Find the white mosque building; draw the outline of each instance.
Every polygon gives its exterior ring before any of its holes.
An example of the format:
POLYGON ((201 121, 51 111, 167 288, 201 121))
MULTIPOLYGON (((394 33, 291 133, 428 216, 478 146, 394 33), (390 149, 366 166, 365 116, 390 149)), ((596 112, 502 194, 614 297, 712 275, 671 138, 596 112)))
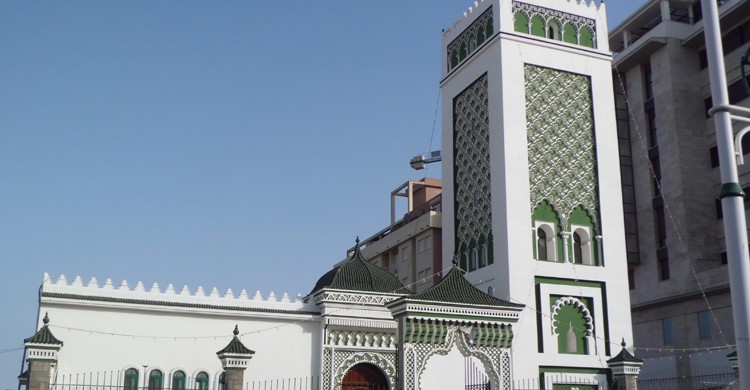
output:
POLYGON ((633 389, 640 362, 624 348, 632 343, 612 80, 604 3, 591 0, 486 0, 474 2, 464 15, 442 34, 443 216, 443 280, 425 291, 413 294, 388 272, 366 261, 357 246, 351 258, 322 276, 308 296, 296 298, 228 291, 120 284, 45 276, 40 295, 38 332, 26 340, 28 368, 18 379, 27 389, 72 388, 175 389, 401 389, 405 390, 478 389, 633 389))

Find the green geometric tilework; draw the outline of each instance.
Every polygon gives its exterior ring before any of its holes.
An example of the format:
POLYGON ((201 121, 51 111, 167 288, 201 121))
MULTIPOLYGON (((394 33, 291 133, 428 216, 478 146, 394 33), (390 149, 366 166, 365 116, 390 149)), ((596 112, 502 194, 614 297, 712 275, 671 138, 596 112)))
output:
POLYGON ((591 82, 587 76, 526 64, 525 70, 526 110, 531 210, 546 198, 560 213, 565 226, 570 214, 576 206, 583 205, 592 215, 595 228, 599 220, 599 202, 591 82))
POLYGON ((454 98, 454 170, 455 216, 455 251, 460 254, 478 246, 480 241, 487 242, 491 237, 491 225, 492 217, 490 183, 489 113, 488 102, 488 76, 484 74, 454 98))

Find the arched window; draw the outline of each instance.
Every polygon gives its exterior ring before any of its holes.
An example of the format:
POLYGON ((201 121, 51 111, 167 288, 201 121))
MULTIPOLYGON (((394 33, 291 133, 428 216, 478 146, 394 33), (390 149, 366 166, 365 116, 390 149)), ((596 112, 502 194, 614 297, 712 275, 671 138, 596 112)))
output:
POLYGON ((546 233, 543 228, 539 227, 537 230, 537 260, 548 260, 547 255, 547 237, 546 233))
POLYGON ((536 237, 536 241, 537 259, 545 261, 557 261, 557 249, 554 226, 552 224, 545 222, 537 222, 536 237))
POLYGON ((138 385, 139 375, 138 370, 131 368, 125 371, 124 377, 123 390, 137 390, 138 385))
POLYGON ((226 390, 225 375, 225 373, 221 373, 218 380, 219 388, 219 390, 226 390))
POLYGON ((172 374, 172 390, 185 390, 186 386, 186 376, 185 372, 181 371, 177 371, 172 374))
POLYGON ((475 52, 477 45, 476 41, 472 40, 470 40, 469 45, 469 53, 475 52))
POLYGON ((482 244, 480 248, 479 259, 479 269, 488 265, 488 255, 487 244, 485 243, 483 244, 482 244))
POLYGON ((574 232, 573 235, 573 251, 574 263, 579 264, 583 264, 583 257, 581 245, 582 245, 580 233, 574 232))
POLYGON ((469 262, 469 271, 473 271, 477 269, 478 256, 477 249, 473 248, 470 253, 469 262))
POLYGON ((161 370, 156 369, 151 371, 148 380, 148 390, 163 390, 163 374, 161 370))
POLYGON ((461 45, 459 51, 459 60, 462 61, 468 56, 466 44, 464 43, 462 44, 461 45))
POLYGON ((585 227, 573 226, 573 260, 575 264, 594 265, 592 250, 591 236, 588 228, 585 227))
POLYGON ((555 40, 561 40, 561 35, 560 26, 556 21, 552 20, 548 22, 547 31, 547 38, 555 40))
POLYGON ((209 378, 208 374, 205 372, 199 372, 196 376, 195 378, 196 382, 196 390, 208 390, 209 378))

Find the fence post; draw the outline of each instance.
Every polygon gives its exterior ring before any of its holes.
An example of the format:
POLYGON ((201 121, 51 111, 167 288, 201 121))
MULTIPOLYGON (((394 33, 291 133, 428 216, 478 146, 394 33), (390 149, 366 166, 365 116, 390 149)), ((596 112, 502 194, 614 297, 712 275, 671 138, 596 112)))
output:
POLYGON ((608 360, 607 363, 612 374, 613 382, 612 388, 615 390, 637 390, 637 378, 644 360, 636 358, 626 350, 626 344, 624 338, 621 344, 622 348, 621 352, 613 358, 608 360))

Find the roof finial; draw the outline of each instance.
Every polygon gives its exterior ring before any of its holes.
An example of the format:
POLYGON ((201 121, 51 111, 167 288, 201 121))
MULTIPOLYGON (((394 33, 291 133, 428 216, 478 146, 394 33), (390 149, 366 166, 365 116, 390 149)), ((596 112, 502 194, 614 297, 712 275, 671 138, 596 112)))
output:
POLYGON ((48 325, 50 321, 48 316, 48 312, 45 312, 45 315, 43 319, 43 323, 44 325, 48 325))
POLYGON ((623 349, 625 348, 627 344, 626 343, 624 339, 624 336, 622 339, 621 345, 623 349))
POLYGON ((452 260, 452 263, 453 267, 458 267, 459 262, 458 260, 458 256, 456 255, 455 254, 452 260))
POLYGON ((233 332, 233 333, 235 337, 239 335, 238 325, 236 324, 234 329, 233 332))
POLYGON ((359 246, 360 241, 359 236, 356 236, 355 242, 356 246, 359 246))

